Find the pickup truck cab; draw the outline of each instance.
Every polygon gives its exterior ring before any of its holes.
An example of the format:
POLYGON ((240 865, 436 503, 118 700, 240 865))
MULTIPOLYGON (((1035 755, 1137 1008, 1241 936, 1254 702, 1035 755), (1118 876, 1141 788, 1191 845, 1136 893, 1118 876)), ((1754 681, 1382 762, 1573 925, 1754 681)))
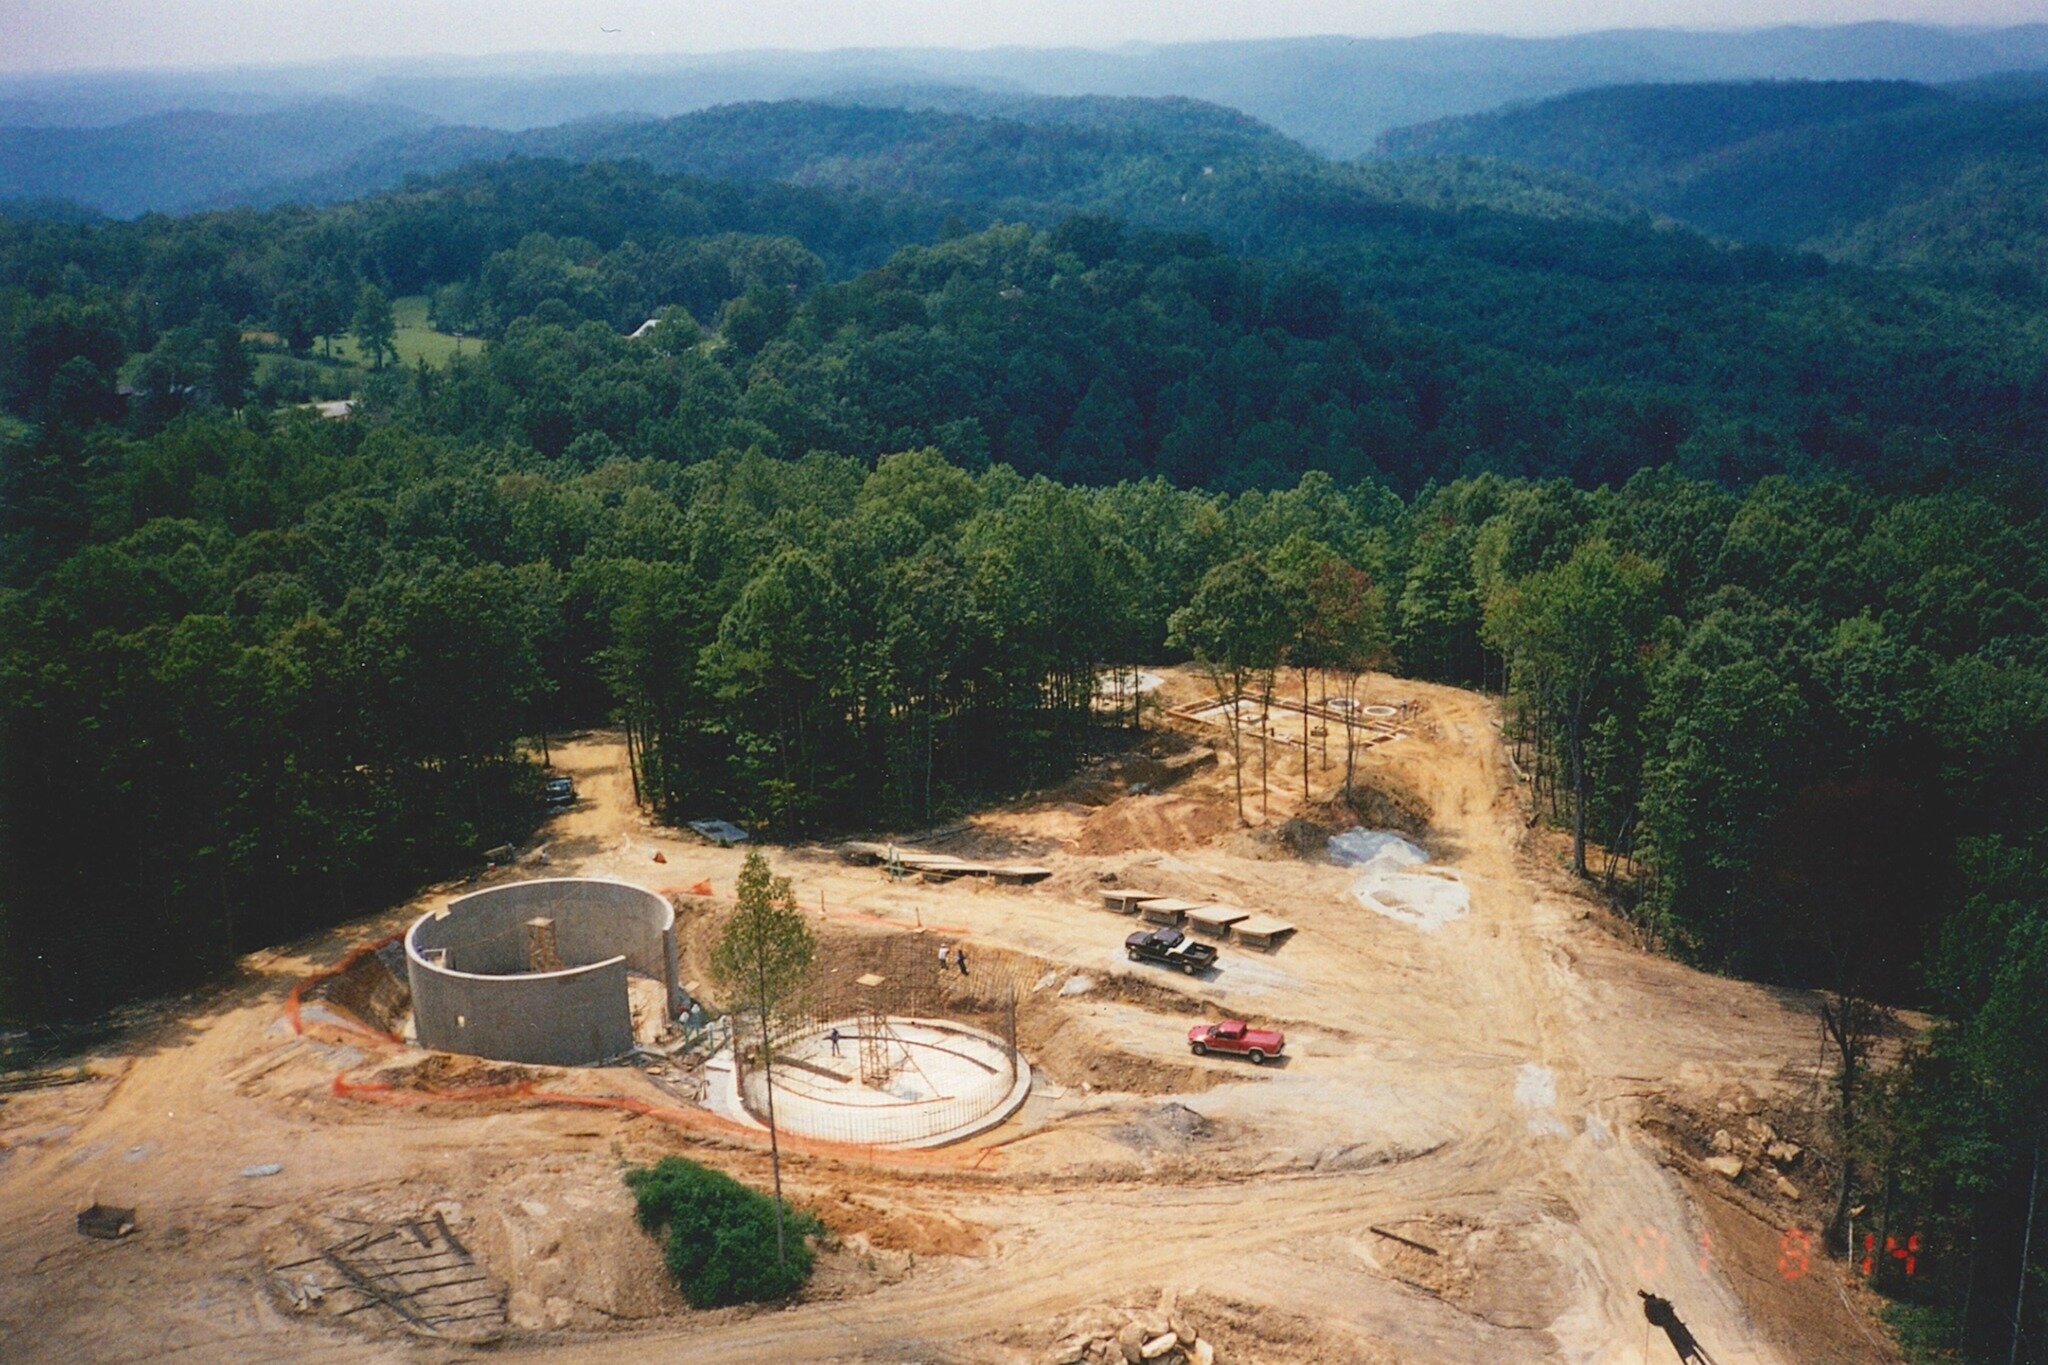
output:
POLYGON ((1254 1028, 1241 1020, 1227 1019, 1217 1023, 1197 1025, 1190 1029, 1188 1035, 1191 1051, 1196 1055, 1205 1055, 1210 1052, 1231 1053, 1247 1056, 1254 1064, 1263 1064, 1269 1057, 1279 1057, 1285 1046, 1284 1036, 1280 1031, 1254 1028))
POLYGON ((1218 957, 1214 946, 1192 940, 1178 928, 1162 927, 1130 934, 1125 941, 1127 956, 1134 961, 1150 961, 1181 970, 1190 975, 1196 975, 1214 966, 1218 957))

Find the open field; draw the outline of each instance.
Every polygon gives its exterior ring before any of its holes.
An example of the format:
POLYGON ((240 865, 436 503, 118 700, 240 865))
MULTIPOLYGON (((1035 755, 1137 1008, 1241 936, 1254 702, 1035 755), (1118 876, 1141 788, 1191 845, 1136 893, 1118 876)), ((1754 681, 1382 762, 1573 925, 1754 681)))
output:
MULTIPOLYGON (((458 353, 474 357, 482 353, 483 343, 474 337, 459 340, 452 334, 433 329, 427 322, 427 299, 419 294, 392 299, 392 311, 395 324, 394 343, 400 366, 410 369, 424 358, 431 367, 442 367, 458 353)), ((338 358, 368 370, 368 359, 361 353, 353 334, 336 340, 333 349, 338 358)))
MULTIPOLYGON (((457 354, 473 358, 481 356, 485 343, 474 337, 459 338, 428 326, 426 297, 417 295, 398 298, 391 303, 395 322, 394 344, 399 356, 394 365, 410 370, 423 358, 431 367, 442 368, 457 354)), ((260 350, 252 356, 259 379, 289 360, 297 359, 317 365, 324 381, 344 396, 371 368, 352 334, 333 339, 326 354, 316 344, 306 356, 292 357, 277 349, 260 350)))
MULTIPOLYGON (((512 1068, 410 1051, 309 1008, 299 1034, 285 1016, 292 983, 470 886, 446 886, 330 934, 248 958, 241 978, 88 1058, 95 1081, 13 1097, 0 1110, 0 1357, 454 1359, 460 1348, 403 1335, 381 1314, 296 1313, 270 1273, 365 1221, 442 1214, 506 1291, 511 1347, 572 1360, 974 1362, 1070 1361, 1068 1345, 1128 1310, 1194 1319, 1228 1362, 1644 1361, 1671 1358, 1646 1332, 1636 1290, 1668 1295, 1719 1365, 1889 1361, 1834 1263, 1802 1251, 1822 1183, 1788 1196, 1755 1168, 1734 1183, 1705 1169, 1702 1125, 1792 1131, 1815 1099, 1816 1025, 1805 997, 1700 974, 1630 947, 1558 871, 1552 840, 1529 830, 1489 699, 1456 690, 1373 676, 1365 702, 1414 702, 1403 736, 1360 752, 1360 779, 1416 815, 1408 836, 1470 892, 1466 914, 1424 927, 1361 905, 1350 869, 1275 836, 1300 806, 1304 760, 1319 803, 1342 776, 1342 748, 1275 744, 1263 801, 1259 744, 1244 742, 1250 832, 1237 827, 1222 732, 1176 722, 1225 754, 1158 790, 1142 757, 1113 762, 924 843, 975 861, 1028 860, 1053 872, 1032 887, 895 881, 822 845, 770 850, 817 921, 827 961, 851 972, 905 936, 953 944, 1029 983, 1016 1022, 1035 1088, 1016 1117, 959 1145, 919 1154, 786 1144, 785 1183, 836 1235, 810 1291, 789 1310, 689 1312, 661 1278, 657 1248, 632 1223, 620 1166, 681 1152, 765 1185, 765 1142, 682 1102, 637 1070, 512 1068), (1126 962, 1120 943, 1135 921, 1101 908, 1104 886, 1127 886, 1287 919, 1299 931, 1269 955, 1224 943, 1219 971, 1196 979, 1126 962), (1287 1029, 1284 1066, 1189 1056, 1187 1025, 1226 1012, 1287 1029), (431 1093, 525 1077, 562 1096, 623 1098, 659 1112, 431 1093), (79 1238, 72 1216, 94 1200, 138 1208, 139 1234, 113 1243, 79 1238)), ((551 824, 547 874, 617 876, 677 895, 684 981, 701 981, 741 856, 648 824, 633 810, 620 740, 592 734, 555 747, 583 799, 551 824)), ((1192 674, 1166 669, 1159 711, 1201 699, 1192 674)))

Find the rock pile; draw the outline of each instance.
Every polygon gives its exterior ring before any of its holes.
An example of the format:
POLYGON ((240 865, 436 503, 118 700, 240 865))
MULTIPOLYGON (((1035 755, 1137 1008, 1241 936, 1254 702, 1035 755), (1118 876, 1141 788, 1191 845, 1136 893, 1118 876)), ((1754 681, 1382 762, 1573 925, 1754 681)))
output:
POLYGON ((1788 1200, 1796 1201, 1803 1197, 1803 1190, 1786 1175, 1801 1161, 1804 1150, 1799 1144, 1783 1139, 1769 1122, 1752 1115, 1744 1117, 1738 1127, 1724 1126, 1713 1131, 1709 1142, 1714 1154, 1701 1162, 1705 1168, 1732 1182, 1740 1180, 1747 1171, 1755 1170, 1763 1187, 1788 1200))
POLYGON ((1044 1365, 1215 1365, 1224 1358, 1214 1343, 1204 1338, 1189 1313, 1179 1307, 1172 1291, 1168 1291, 1153 1310, 1101 1308, 1065 1320, 1058 1341, 1040 1357, 1044 1365))

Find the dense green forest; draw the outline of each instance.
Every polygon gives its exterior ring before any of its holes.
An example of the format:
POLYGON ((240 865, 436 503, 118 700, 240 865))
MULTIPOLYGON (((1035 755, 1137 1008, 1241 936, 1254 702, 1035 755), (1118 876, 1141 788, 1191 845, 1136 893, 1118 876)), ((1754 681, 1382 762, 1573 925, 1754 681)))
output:
MULTIPOLYGON (((672 303, 710 324, 738 291, 734 341, 754 364, 726 369, 783 452, 872 450, 881 425, 912 443, 1090 478, 1157 469, 1183 482, 1271 483, 1310 467, 1362 471, 1353 450, 1398 486, 1480 470, 1602 481, 1663 462, 1738 485, 1775 470, 1850 469, 1884 486, 1924 486, 1962 469, 2032 478, 2048 408, 2048 338, 2022 302, 1705 241, 1630 221, 1391 202, 1321 172, 1258 159, 1189 169, 1178 193, 1159 192, 1164 160, 1083 161, 1085 186, 1064 196, 1091 210, 1170 200, 1157 234, 1067 228, 1070 252, 914 252, 862 283, 804 294, 808 283, 884 262, 898 247, 986 224, 1004 201, 1026 222, 1051 227, 1064 210, 995 192, 1055 153, 977 132, 972 147, 986 199, 962 204, 868 186, 822 188, 675 178, 637 167, 518 161, 469 169, 351 205, 80 226, 28 222, 0 226, 0 279, 40 298, 92 298, 110 345, 168 362, 186 354, 203 314, 271 328, 299 347, 347 328, 361 286, 433 295, 438 322, 493 336, 525 313, 628 329, 672 303), (912 403, 868 385, 865 367, 959 376, 912 403), (1108 425, 1108 444, 1067 441, 1074 413, 1108 425), (1235 260, 1209 241, 1260 251, 1276 265, 1235 260), (1291 424, 1315 430, 1313 442, 1268 440, 1291 424), (795 420, 825 405, 833 431, 795 420)), ((808 166, 897 111, 836 111, 814 126, 801 106, 771 106, 726 130, 725 166, 746 162, 748 144, 802 141, 808 166)), ((535 392, 502 417, 553 454, 535 392)), ((598 423, 630 450, 632 416, 598 423)), ((685 148, 709 133, 695 123, 663 135, 685 148)))
POLYGON ((2037 83, 2014 80, 1940 88, 1901 81, 1630 85, 1580 91, 1531 104, 1396 130, 1382 138, 1381 151, 1396 158, 1473 157, 1503 160, 1525 169, 1561 172, 1648 209, 1726 238, 1820 251, 1835 259, 1990 284, 2009 292, 2036 293, 2048 277, 2048 106, 2037 83))
MULTIPOLYGON (((2047 382, 2037 317, 2013 301, 1735 250, 1640 223, 1482 208, 1369 199, 1258 158, 1189 175, 1227 187, 1153 229, 1036 206, 1023 222, 992 222, 1007 193, 960 203, 854 175, 855 188, 695 180, 628 166, 522 161, 464 171, 355 204, 91 225, 0 223, 0 791, 0 1016, 57 1022, 224 971, 238 954, 369 909, 523 831, 536 816, 534 752, 549 729, 617 719, 630 729, 641 791, 664 817, 744 817, 774 836, 926 820, 1061 774, 1108 741, 1091 701, 1103 664, 1201 655, 1230 669, 1367 664, 1507 692, 1512 734, 1586 873, 1655 942, 1704 965, 1822 989, 1835 1025, 1848 1197, 1881 1202, 1940 1248, 1898 1292, 1909 1327, 1928 1342, 2004 1348, 2048 1094, 2048 1053, 2033 1014, 2048 995, 2048 542, 2038 470, 2047 382), (488 347, 442 366, 374 370, 349 421, 318 421, 276 373, 257 374, 245 331, 304 353, 412 294, 488 347), (1896 1005, 1928 1008, 1938 1023, 1896 1068, 1874 1065, 1872 1041, 1896 1005), (1195 226, 1277 258, 1234 256, 1195 226)), ((1110 160, 1088 167, 1086 208, 1160 193, 1110 160)), ((972 127, 962 157, 989 173, 1032 152, 972 127)))

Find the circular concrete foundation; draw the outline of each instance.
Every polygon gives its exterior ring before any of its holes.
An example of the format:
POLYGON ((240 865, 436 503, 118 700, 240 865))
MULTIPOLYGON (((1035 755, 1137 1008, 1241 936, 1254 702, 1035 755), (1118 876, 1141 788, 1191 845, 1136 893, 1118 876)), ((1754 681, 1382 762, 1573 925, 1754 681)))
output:
MULTIPOLYGON (((956 1021, 892 1016, 883 1021, 877 1034, 871 1017, 826 1021, 803 1033, 780 1041, 775 1052, 773 1105, 780 1130, 824 1140, 902 1148, 935 1147, 967 1138, 1000 1124, 1022 1105, 1032 1083, 1029 1064, 996 1036, 956 1021)), ((764 1067, 748 1064, 736 1095, 748 1116, 758 1122, 768 1113, 768 1083, 764 1067)))
POLYGON ((634 1045, 628 974, 652 980, 667 1017, 678 1002, 674 912, 666 898, 638 886, 600 879, 560 878, 506 884, 460 897, 413 923, 404 944, 417 1039, 425 1047, 515 1062, 561 1065, 591 1064, 620 1056, 634 1045))

